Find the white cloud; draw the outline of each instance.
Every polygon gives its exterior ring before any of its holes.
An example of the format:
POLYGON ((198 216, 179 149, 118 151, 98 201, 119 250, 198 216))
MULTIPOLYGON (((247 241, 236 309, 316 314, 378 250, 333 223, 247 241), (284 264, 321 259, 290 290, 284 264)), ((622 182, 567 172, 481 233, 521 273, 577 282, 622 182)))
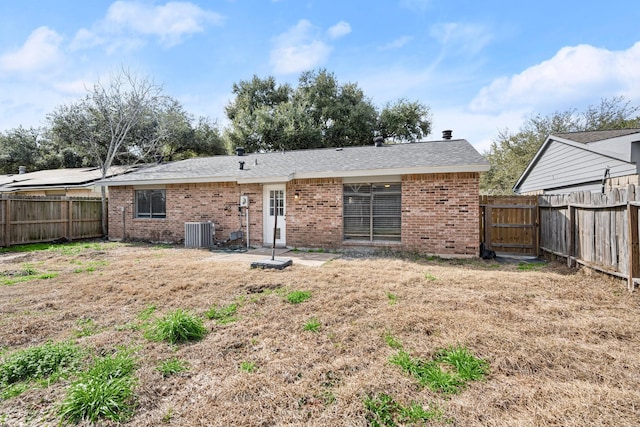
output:
POLYGON ((394 50, 399 49, 406 45, 408 43, 414 38, 410 36, 402 36, 384 45, 378 47, 378 50, 384 51, 387 50, 394 50))
POLYGON ((341 21, 336 24, 328 29, 327 32, 330 38, 335 39, 339 38, 348 34, 351 32, 351 28, 350 24, 344 21, 341 21))
POLYGON ((110 6, 104 19, 98 23, 90 30, 84 28, 78 31, 71 45, 73 49, 89 48, 99 45, 108 45, 110 50, 118 48, 134 49, 145 44, 144 37, 157 37, 164 46, 171 47, 180 43, 187 37, 194 34, 204 32, 208 24, 221 25, 224 19, 220 14, 205 10, 190 2, 169 2, 163 5, 122 1, 116 1, 110 6))
POLYGON ((34 30, 29 36, 23 45, 17 50, 3 54, 0 58, 0 70, 19 72, 28 72, 40 70, 49 67, 58 62, 62 59, 63 55, 60 48, 63 38, 56 32, 45 26, 43 26, 34 30))
POLYGON ((270 54, 270 60, 275 72, 279 74, 290 74, 312 69, 324 63, 330 55, 332 48, 321 39, 318 28, 314 26, 307 20, 300 20, 297 24, 286 32, 278 36, 274 40, 274 47, 270 54))
POLYGON ((550 59, 533 66, 515 75, 497 78, 489 85, 481 89, 471 103, 471 108, 476 111, 496 111, 509 108, 521 108, 529 106, 557 106, 618 95, 622 95, 631 100, 640 100, 640 41, 627 50, 619 51, 612 51, 587 45, 581 45, 562 48, 550 59))
POLYGON ((491 41, 492 37, 489 31, 484 27, 479 25, 450 22, 451 23, 441 23, 433 25, 430 30, 430 35, 440 42, 449 52, 469 54, 473 55, 479 52, 491 41))

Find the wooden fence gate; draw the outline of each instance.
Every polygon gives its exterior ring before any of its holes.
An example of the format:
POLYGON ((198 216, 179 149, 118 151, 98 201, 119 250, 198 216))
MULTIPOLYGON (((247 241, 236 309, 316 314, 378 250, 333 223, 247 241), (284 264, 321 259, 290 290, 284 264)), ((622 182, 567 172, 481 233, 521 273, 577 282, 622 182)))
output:
POLYGON ((500 254, 508 254, 538 256, 539 250, 538 227, 538 196, 480 196, 480 242, 484 243, 485 249, 492 250, 500 254))

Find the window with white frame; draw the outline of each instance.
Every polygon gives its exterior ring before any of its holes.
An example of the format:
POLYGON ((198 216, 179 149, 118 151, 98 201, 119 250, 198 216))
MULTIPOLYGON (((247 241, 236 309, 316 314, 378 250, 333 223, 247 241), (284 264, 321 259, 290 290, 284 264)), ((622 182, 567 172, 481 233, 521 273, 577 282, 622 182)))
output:
POLYGON ((135 214, 136 218, 166 218, 166 190, 162 189, 144 189, 144 190, 135 190, 135 214))
POLYGON ((343 212, 344 240, 385 241, 401 241, 401 183, 375 183, 373 184, 345 184, 343 188, 343 212))

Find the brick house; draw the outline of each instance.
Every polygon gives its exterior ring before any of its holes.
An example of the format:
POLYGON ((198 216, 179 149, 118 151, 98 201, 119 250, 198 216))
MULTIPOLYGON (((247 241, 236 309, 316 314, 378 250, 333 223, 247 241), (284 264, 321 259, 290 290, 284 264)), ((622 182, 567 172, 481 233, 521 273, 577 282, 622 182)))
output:
POLYGON ((185 241, 185 222, 213 222, 216 241, 224 241, 233 233, 250 246, 272 246, 274 238, 277 246, 336 249, 358 246, 376 247, 380 246, 435 255, 471 257, 478 255, 479 237, 479 173, 490 168, 485 160, 465 139, 449 140, 390 145, 380 144, 370 146, 243 154, 240 148, 238 155, 191 159, 154 166, 102 181, 109 189, 109 238, 177 242, 185 241))

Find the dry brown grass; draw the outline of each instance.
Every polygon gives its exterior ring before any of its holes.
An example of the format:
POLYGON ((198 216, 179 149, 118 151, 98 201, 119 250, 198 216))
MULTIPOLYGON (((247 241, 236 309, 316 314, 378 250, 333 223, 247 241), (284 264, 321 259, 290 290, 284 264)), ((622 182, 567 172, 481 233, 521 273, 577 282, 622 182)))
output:
MULTIPOLYGON (((283 271, 251 270, 248 263, 216 262, 208 251, 117 245, 105 250, 87 250, 73 257, 47 252, 17 256, 0 255, 0 271, 19 270, 26 261, 40 271, 59 271, 55 279, 30 281, 0 288, 0 347, 13 350, 54 340, 73 339, 79 319, 93 319, 99 328, 96 334, 75 340, 97 354, 113 351, 119 345, 138 346, 138 402, 134 417, 126 424, 133 426, 175 425, 180 426, 280 426, 284 425, 367 426, 363 397, 383 391, 405 405, 413 401, 440 406, 447 420, 433 425, 533 426, 638 425, 640 421, 640 333, 640 301, 637 294, 628 294, 622 281, 552 265, 533 271, 518 271, 517 266, 478 261, 469 262, 413 261, 397 259, 335 260, 320 267, 293 266, 283 271), (491 372, 484 381, 471 383, 462 393, 448 397, 422 388, 388 360, 396 351, 385 344, 384 332, 392 333, 412 355, 428 358, 441 348, 459 343, 490 363, 491 372), (174 347, 144 339, 142 331, 122 326, 139 323, 138 315, 152 303, 158 307, 155 317, 180 307, 202 315, 207 309, 240 300, 239 321, 224 325, 205 321, 210 332, 202 341, 174 347), (156 368, 159 361, 177 357, 189 363, 190 371, 163 378, 156 368), (287 303, 276 289, 311 290, 313 298, 297 306, 287 303), (314 316, 323 324, 317 334, 303 330, 304 323, 314 316), (243 361, 255 363, 257 372, 242 372, 239 367, 243 361), (73 272, 92 262, 94 272, 73 272), (387 293, 398 296, 392 305, 387 293)), ((68 381, 60 381, 45 389, 35 388, 15 398, 0 402, 0 425, 55 425, 57 421, 51 409, 63 398, 68 381)))

